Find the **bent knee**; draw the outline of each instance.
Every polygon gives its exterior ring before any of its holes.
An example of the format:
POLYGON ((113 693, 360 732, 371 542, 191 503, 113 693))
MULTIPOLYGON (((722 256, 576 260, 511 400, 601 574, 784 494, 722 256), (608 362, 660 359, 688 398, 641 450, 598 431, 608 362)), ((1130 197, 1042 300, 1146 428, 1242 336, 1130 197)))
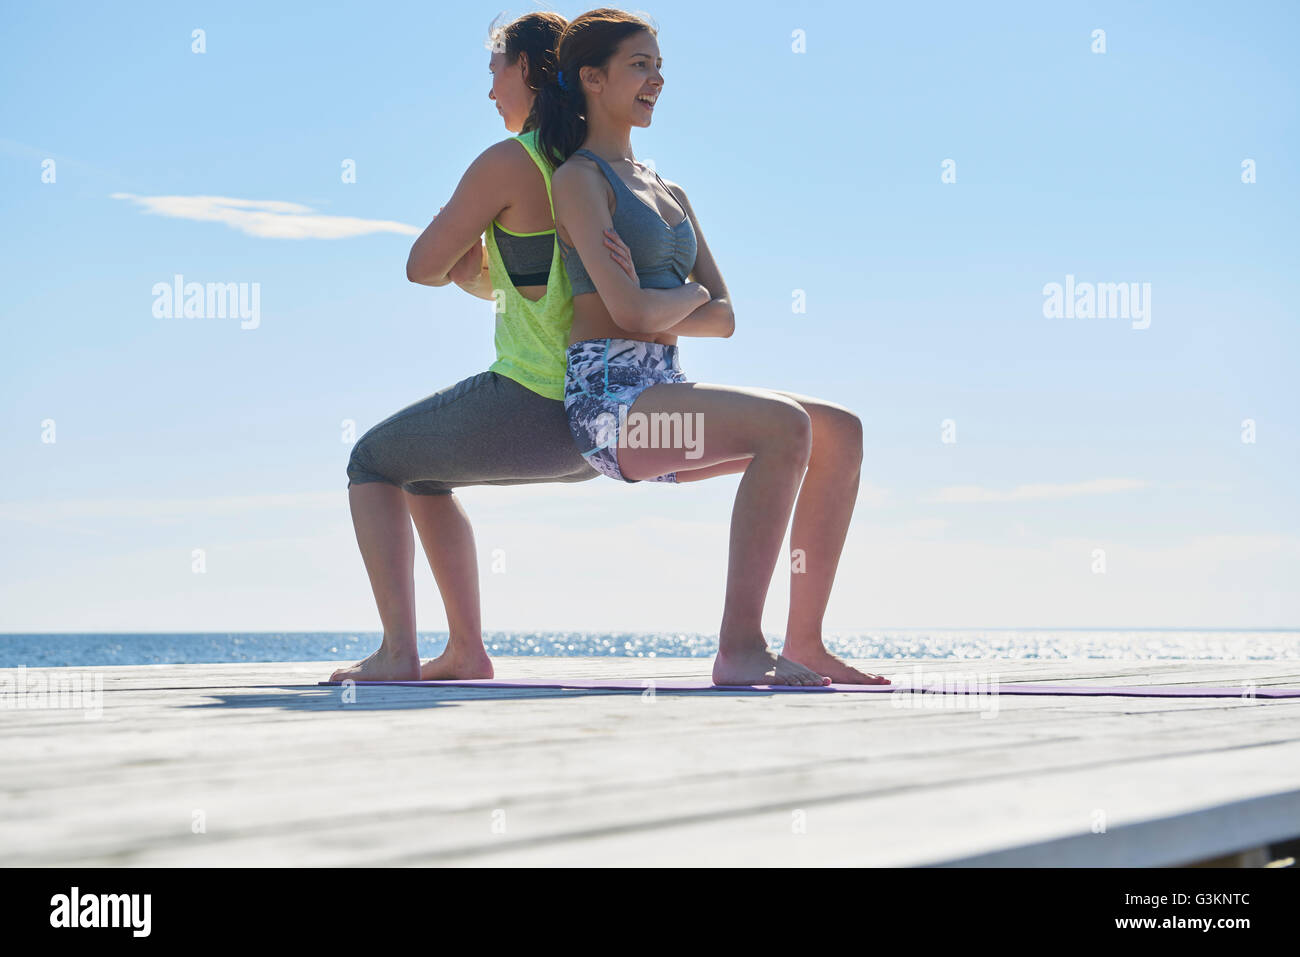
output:
POLYGON ((349 480, 358 483, 375 480, 381 477, 373 469, 372 458, 366 436, 362 436, 353 446, 349 456, 346 471, 349 480))
POLYGON ((806 463, 811 453, 812 445, 812 421, 805 409, 793 400, 782 396, 773 396, 767 412, 768 427, 764 431, 764 440, 766 445, 778 445, 787 453, 800 458, 806 463))
POLYGON ((863 424, 859 416, 846 409, 835 409, 831 418, 833 435, 829 450, 838 460, 857 466, 861 464, 863 457, 863 424))

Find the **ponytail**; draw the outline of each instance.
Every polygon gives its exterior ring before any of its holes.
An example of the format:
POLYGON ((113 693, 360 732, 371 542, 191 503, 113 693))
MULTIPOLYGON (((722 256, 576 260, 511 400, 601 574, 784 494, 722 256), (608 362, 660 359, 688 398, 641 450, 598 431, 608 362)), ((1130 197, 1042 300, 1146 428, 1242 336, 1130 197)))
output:
POLYGON ((585 99, 576 69, 558 72, 538 91, 529 119, 536 119, 539 132, 537 139, 538 151, 554 171, 581 146, 587 135, 587 121, 585 117, 585 99), (558 75, 563 72, 567 90, 559 85, 558 75))

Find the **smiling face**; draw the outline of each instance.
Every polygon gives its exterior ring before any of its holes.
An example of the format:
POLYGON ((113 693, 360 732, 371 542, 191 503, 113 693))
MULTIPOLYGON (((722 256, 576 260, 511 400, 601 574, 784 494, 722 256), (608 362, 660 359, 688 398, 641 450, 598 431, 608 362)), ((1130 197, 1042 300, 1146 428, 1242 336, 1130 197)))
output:
POLYGON ((507 129, 514 133, 520 132, 531 110, 535 94, 526 84, 527 56, 522 52, 514 65, 509 65, 505 52, 492 52, 489 64, 492 80, 489 98, 494 101, 507 129))
POLYGON ((624 39, 611 57, 603 74, 591 68, 584 68, 584 79, 590 78, 585 87, 588 105, 597 108, 615 124, 642 127, 650 125, 655 103, 664 85, 664 80, 660 70, 662 62, 656 37, 648 31, 639 31, 624 39))

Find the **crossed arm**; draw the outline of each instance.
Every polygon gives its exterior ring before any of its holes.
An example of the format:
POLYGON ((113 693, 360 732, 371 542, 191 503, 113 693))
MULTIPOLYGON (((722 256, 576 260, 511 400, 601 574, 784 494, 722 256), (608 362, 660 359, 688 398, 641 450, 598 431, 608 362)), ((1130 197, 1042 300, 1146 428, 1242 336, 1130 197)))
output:
POLYGON ((712 337, 728 338, 733 334, 735 327, 734 311, 723 278, 704 237, 694 211, 684 190, 678 184, 664 180, 689 217, 697 239, 697 255, 688 280, 700 283, 708 290, 711 299, 667 331, 677 336, 712 337))
POLYGON ((648 333, 666 332, 679 336, 728 337, 734 329, 734 314, 727 298, 727 291, 684 190, 672 183, 667 184, 690 218, 697 237, 697 257, 686 285, 669 289, 641 289, 627 248, 614 232, 600 172, 582 163, 561 165, 552 178, 557 228, 563 227, 582 260, 614 324, 631 332, 648 333))
MULTIPOLYGON (((628 331, 651 333, 667 331, 676 336, 729 337, 734 330, 734 315, 724 283, 684 190, 674 183, 667 184, 691 220, 697 239, 697 257, 686 285, 670 289, 641 289, 629 249, 614 232, 599 173, 583 164, 568 164, 557 170, 551 179, 557 223, 563 222, 614 322, 628 331)), ((500 195, 494 185, 510 175, 511 164, 518 161, 517 150, 505 141, 488 148, 470 165, 449 201, 412 245, 406 268, 409 281, 436 287, 454 282, 473 296, 493 300, 488 258, 480 237, 502 210, 491 197, 500 195)))
POLYGON ((473 295, 489 300, 493 299, 486 252, 481 241, 484 231, 502 211, 499 184, 509 179, 513 166, 517 161, 517 147, 504 140, 490 147, 472 162, 452 196, 413 244, 406 265, 407 279, 413 282, 438 287, 454 282, 473 295))

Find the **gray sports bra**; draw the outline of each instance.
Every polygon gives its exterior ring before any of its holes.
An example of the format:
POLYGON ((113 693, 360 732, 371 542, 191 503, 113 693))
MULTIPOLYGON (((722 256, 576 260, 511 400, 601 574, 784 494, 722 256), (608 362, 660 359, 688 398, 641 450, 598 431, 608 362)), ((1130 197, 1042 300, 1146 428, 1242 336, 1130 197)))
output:
MULTIPOLYGON (((606 160, 585 149, 577 149, 574 155, 581 154, 594 160, 609 181, 615 193, 615 209, 612 215, 614 229, 630 250, 641 288, 671 288, 684 285, 696 260, 697 241, 689 215, 675 226, 669 226, 659 214, 627 186, 606 160)), ((576 250, 561 239, 556 234, 573 295, 597 291, 576 250)), ((659 179, 665 190, 672 191, 659 179)))
POLYGON ((510 233, 493 220, 492 227, 500 255, 512 286, 544 285, 548 284, 554 249, 555 230, 550 230, 531 235, 510 233))

